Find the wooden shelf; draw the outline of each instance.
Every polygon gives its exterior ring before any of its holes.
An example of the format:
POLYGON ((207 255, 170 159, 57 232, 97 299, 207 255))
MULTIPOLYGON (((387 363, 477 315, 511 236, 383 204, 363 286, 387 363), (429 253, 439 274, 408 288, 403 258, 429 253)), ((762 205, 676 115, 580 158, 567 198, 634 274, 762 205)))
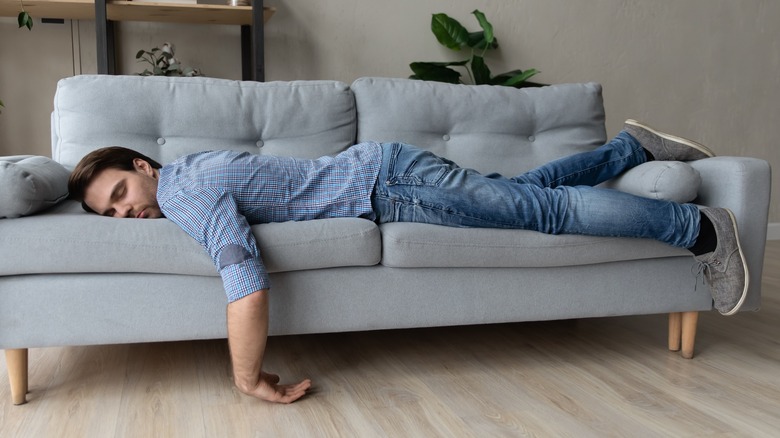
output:
MULTIPOLYGON (((94 20, 95 14, 94 0, 45 0, 41 1, 27 0, 24 3, 24 8, 28 12, 35 18, 51 18, 74 19, 78 20, 85 19, 90 19, 94 20)), ((0 0, 0 16, 16 17, 21 10, 19 0, 0 0)))
MULTIPOLYGON (((107 9, 107 16, 110 21, 145 21, 212 24, 252 25, 252 6, 236 6, 203 4, 161 3, 113 0, 108 0, 107 9)), ((56 18, 82 20, 95 20, 95 7, 94 0, 24 0, 24 9, 35 18, 56 18)), ((20 12, 20 4, 18 0, 0 0, 0 16, 10 16, 15 17, 20 12)), ((272 7, 263 7, 263 21, 267 22, 277 10, 272 7)))
MULTIPOLYGON (((143 21, 212 24, 241 25, 242 79, 247 80, 263 81, 265 76, 263 27, 277 10, 273 7, 265 7, 263 0, 254 0, 254 6, 232 6, 226 5, 172 3, 123 0, 24 0, 24 9, 36 19, 42 18, 84 20, 96 20, 97 71, 101 74, 115 74, 114 35, 114 21, 143 21)), ((16 17, 21 9, 19 0, 0 0, 0 16, 16 17)))

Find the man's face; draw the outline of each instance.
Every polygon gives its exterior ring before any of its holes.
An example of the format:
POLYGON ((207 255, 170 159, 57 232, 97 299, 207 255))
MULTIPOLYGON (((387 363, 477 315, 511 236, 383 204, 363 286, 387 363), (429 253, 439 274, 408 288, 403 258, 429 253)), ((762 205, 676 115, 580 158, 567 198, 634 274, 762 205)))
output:
POLYGON ((156 198, 159 173, 144 160, 136 159, 134 163, 134 170, 128 171, 110 168, 99 172, 85 190, 84 202, 95 212, 104 216, 123 218, 158 218, 163 217, 156 198))

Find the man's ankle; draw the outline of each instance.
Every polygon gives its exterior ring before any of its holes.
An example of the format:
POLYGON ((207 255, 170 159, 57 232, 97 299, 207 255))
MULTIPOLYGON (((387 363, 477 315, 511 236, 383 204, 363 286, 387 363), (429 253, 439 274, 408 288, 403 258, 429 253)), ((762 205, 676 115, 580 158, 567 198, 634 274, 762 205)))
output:
POLYGON ((709 218, 700 212, 700 231, 695 244, 692 247, 688 248, 695 256, 703 255, 714 251, 717 247, 717 235, 715 231, 714 226, 709 218))

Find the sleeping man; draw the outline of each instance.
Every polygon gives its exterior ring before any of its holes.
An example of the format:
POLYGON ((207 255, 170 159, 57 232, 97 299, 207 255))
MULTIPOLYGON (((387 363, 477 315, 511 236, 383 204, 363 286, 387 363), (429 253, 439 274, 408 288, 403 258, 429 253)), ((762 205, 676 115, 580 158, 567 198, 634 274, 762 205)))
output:
POLYGON ((333 157, 308 160, 225 151, 202 152, 184 156, 165 166, 135 151, 119 147, 100 148, 83 157, 69 179, 70 197, 80 201, 87 211, 110 217, 147 219, 164 217, 174 222, 205 248, 219 272, 227 295, 227 330, 235 384, 241 392, 271 402, 291 403, 304 395, 312 384, 309 379, 281 386, 279 377, 262 370, 268 327, 268 295, 271 284, 249 225, 253 224, 355 216, 378 222, 418 222, 458 227, 482 227, 532 230, 552 234, 575 234, 653 239, 690 250, 710 286, 715 308, 726 316, 738 312, 748 290, 747 268, 733 214, 728 210, 643 198, 613 190, 592 187, 649 160, 689 161, 714 156, 709 149, 692 141, 663 133, 634 120, 627 120, 623 130, 612 140, 595 150, 558 159, 510 179, 496 174, 483 175, 421 149, 403 143, 360 143, 333 157))

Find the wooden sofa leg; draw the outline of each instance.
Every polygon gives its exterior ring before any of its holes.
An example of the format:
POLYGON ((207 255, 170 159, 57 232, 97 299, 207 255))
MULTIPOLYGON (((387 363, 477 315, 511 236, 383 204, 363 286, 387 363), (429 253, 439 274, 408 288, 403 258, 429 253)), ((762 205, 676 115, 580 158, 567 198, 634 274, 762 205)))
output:
POLYGON ((699 312, 686 312, 682 313, 682 328, 681 339, 682 341, 681 354, 683 358, 690 359, 694 357, 694 346, 699 312))
POLYGON ((6 349, 5 353, 8 372, 10 382, 12 401, 14 405, 20 405, 26 403, 26 395, 28 391, 28 349, 6 349))
POLYGON ((669 350, 674 351, 681 351, 682 357, 689 359, 693 357, 695 340, 698 318, 698 312, 680 312, 669 314, 669 339, 668 337, 669 350))
POLYGON ((679 351, 681 346, 682 332, 682 313, 677 312, 675 313, 670 313, 669 318, 668 347, 670 351, 679 351))

